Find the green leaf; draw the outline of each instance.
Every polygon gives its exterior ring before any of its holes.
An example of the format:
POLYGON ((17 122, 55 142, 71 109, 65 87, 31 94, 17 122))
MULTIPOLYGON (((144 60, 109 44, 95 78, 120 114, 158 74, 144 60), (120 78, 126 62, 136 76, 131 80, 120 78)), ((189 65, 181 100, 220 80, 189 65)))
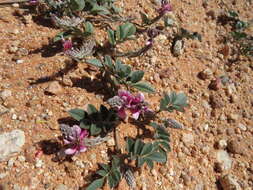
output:
POLYGON ((101 62, 102 61, 100 61, 97 59, 91 59, 86 61, 87 63, 99 68, 102 68, 103 66, 101 62))
POLYGON ((167 160, 163 153, 159 152, 155 152, 151 154, 147 157, 147 158, 154 161, 159 162, 166 162, 167 160))
POLYGON ((87 190, 95 190, 102 187, 104 183, 104 178, 99 178, 101 179, 98 179, 92 182, 86 189, 87 190))
POLYGON ((172 150, 171 149, 170 145, 168 141, 160 141, 159 143, 161 144, 163 148, 164 148, 168 151, 172 150))
POLYGON ((231 11, 228 11, 229 16, 232 17, 238 17, 239 16, 238 13, 234 12, 236 11, 229 10, 231 11))
POLYGON ((148 143, 146 144, 145 144, 141 151, 140 155, 142 156, 150 153, 151 151, 152 153, 153 147, 152 143, 148 143))
POLYGON ((152 93, 156 92, 155 91, 155 90, 149 83, 145 82, 137 82, 139 83, 135 83, 131 85, 133 87, 143 92, 152 93))
POLYGON ((141 157, 138 157, 137 161, 138 165, 138 167, 140 167, 145 163, 145 159, 141 157))
POLYGON ((118 74, 121 78, 125 78, 128 77, 131 72, 131 66, 125 64, 121 64, 123 65, 120 65, 120 70, 118 74))
POLYGON ((120 172, 116 170, 115 170, 110 174, 112 175, 109 175, 107 179, 108 179, 108 181, 110 188, 112 188, 118 185, 119 181, 121 176, 120 177, 120 172))
POLYGON ((133 152, 135 155, 138 154, 136 155, 140 154, 141 151, 144 145, 144 143, 139 139, 138 138, 135 142, 134 147, 134 151, 133 152))
POLYGON ((74 11, 80 11, 84 9, 85 5, 85 0, 70 0, 70 8, 74 11))
POLYGON ((61 32, 56 35, 53 40, 54 43, 60 41, 60 40, 68 38, 72 36, 72 34, 70 32, 66 31, 65 32, 61 32))
POLYGON ((71 115, 69 116, 73 117, 75 120, 79 121, 82 120, 85 116, 85 111, 81 109, 73 109, 67 112, 71 115))
POLYGON ((163 121, 163 122, 166 128, 167 127, 168 127, 176 129, 182 129, 183 127, 184 126, 177 121, 172 119, 166 119, 164 120, 163 121))
POLYGON ((90 104, 88 104, 87 111, 89 115, 94 114, 92 113, 97 113, 98 111, 94 105, 90 104))
POLYGON ((127 143, 126 149, 128 153, 129 151, 129 153, 133 151, 134 140, 130 138, 127 138, 126 145, 127 143))
POLYGON ((122 25, 121 25, 117 28, 116 33, 117 40, 122 41, 126 40, 125 39, 130 37, 135 34, 136 30, 136 27, 131 23, 126 23, 122 25))
POLYGON ((185 94, 183 93, 175 94, 177 93, 173 92, 170 94, 165 93, 163 98, 161 99, 160 104, 160 110, 162 111, 166 111, 173 112, 171 111, 176 110, 182 112, 184 111, 184 107, 188 106, 187 102, 187 98, 185 94))
POLYGON ((128 76, 131 72, 131 67, 129 65, 123 64, 118 58, 115 63, 115 69, 117 74, 120 78, 124 78, 128 76))
POLYGON ((236 32, 231 32, 231 34, 236 40, 240 40, 240 39, 248 37, 247 36, 247 34, 243 32, 238 32, 234 31, 236 32))
POLYGON ((140 70, 135 71, 131 72, 130 76, 131 80, 132 83, 136 83, 142 80, 142 79, 144 75, 144 71, 140 70))
POLYGON ((119 166, 120 162, 120 158, 114 155, 113 157, 112 164, 113 169, 117 168, 119 166))
POLYGON ((156 123, 154 121, 153 123, 152 121, 149 125, 156 129, 158 127, 160 126, 156 123))
POLYGON ((108 31, 107 29, 109 43, 114 46, 116 45, 115 32, 113 30, 109 29, 108 31))
POLYGON ((96 173, 101 176, 103 177, 107 175, 109 173, 104 170, 98 170, 96 173))
POLYGON ((91 34, 92 34, 94 29, 93 28, 92 22, 91 24, 88 20, 86 23, 85 21, 85 32, 91 34))
POLYGON ((84 123, 86 122, 81 121, 80 124, 80 128, 86 129, 90 129, 91 125, 89 124, 84 123))
POLYGON ((111 71, 113 68, 113 64, 112 60, 110 56, 106 55, 105 57, 105 61, 104 63, 111 71))
POLYGON ((105 15, 110 14, 109 10, 105 7, 104 6, 100 6, 96 4, 94 4, 91 10, 91 13, 96 14, 105 15))
POLYGON ((100 133, 101 132, 101 128, 97 127, 95 124, 91 124, 90 129, 90 134, 92 135, 96 135, 100 133))
POLYGON ((107 164, 100 163, 99 165, 107 172, 111 171, 110 170, 110 166, 106 165, 107 164))
POLYGON ((145 162, 146 162, 150 169, 154 169, 153 168, 154 165, 152 160, 145 158, 145 162))

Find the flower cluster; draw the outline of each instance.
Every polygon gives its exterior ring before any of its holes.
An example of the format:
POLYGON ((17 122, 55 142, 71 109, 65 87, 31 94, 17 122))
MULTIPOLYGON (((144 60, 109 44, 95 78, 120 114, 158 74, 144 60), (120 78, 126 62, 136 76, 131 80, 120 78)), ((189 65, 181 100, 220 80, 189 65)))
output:
POLYGON ((63 39, 62 42, 64 52, 68 52, 67 51, 72 49, 73 47, 72 41, 71 40, 67 40, 63 39))
POLYGON ((69 146, 70 147, 65 150, 65 154, 69 155, 73 155, 81 152, 85 152, 87 149, 87 148, 84 144, 84 140, 88 135, 88 131, 86 130, 81 129, 78 125, 74 125, 73 127, 69 128, 67 134, 64 135, 64 144, 69 146))
POLYGON ((125 120, 128 116, 127 112, 129 111, 132 115, 132 119, 133 117, 136 121, 138 119, 140 115, 143 115, 148 112, 153 112, 147 107, 147 103, 144 100, 144 95, 141 93, 136 94, 138 95, 133 95, 129 92, 124 90, 119 90, 118 92, 118 96, 114 96, 114 97, 108 100, 108 102, 111 106, 117 110, 118 114, 118 115, 121 119, 125 120))
POLYGON ((158 11, 159 15, 163 15, 167 12, 172 11, 171 3, 170 5, 167 0, 162 0, 161 4, 161 8, 158 9, 158 11))

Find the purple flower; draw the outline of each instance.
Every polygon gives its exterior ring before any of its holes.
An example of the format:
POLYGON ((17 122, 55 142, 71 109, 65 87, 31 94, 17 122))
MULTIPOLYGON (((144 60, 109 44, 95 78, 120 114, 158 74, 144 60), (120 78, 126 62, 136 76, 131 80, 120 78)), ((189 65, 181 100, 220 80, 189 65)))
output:
POLYGON ((162 0, 161 6, 162 7, 158 9, 158 13, 161 15, 163 15, 167 12, 172 11, 172 7, 171 4, 169 4, 167 0, 162 0))
POLYGON ((135 120, 137 120, 141 114, 146 114, 144 113, 152 111, 148 109, 147 104, 144 100, 144 96, 142 93, 138 93, 138 94, 134 96, 130 92, 123 90, 119 90, 118 92, 118 96, 114 96, 114 97, 108 100, 108 103, 117 110, 118 114, 119 117, 124 120, 126 119, 128 115, 127 113, 130 112, 135 120))
POLYGON ((39 3, 39 1, 37 0, 29 0, 29 4, 31 5, 35 5, 39 3))
POLYGON ((87 149, 87 148, 84 144, 84 138, 88 136, 88 131, 86 130, 81 129, 78 125, 74 125, 71 129, 70 134, 64 138, 64 143, 65 145, 69 145, 70 148, 68 148, 65 150, 65 154, 69 155, 73 155, 81 152, 85 152, 87 149))
POLYGON ((67 51, 72 49, 73 47, 72 41, 70 40, 63 40, 65 39, 62 40, 64 52, 66 53, 67 51))

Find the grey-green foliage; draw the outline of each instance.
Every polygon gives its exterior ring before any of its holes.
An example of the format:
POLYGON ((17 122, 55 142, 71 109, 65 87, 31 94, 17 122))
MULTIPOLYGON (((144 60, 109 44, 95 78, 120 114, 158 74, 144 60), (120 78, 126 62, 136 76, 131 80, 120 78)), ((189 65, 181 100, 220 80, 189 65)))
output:
POLYGON ((182 112, 183 112, 185 107, 188 106, 187 102, 187 98, 185 94, 183 93, 179 93, 171 92, 170 94, 166 93, 164 93, 164 97, 161 99, 160 104, 160 111, 166 111, 173 112, 171 111, 176 110, 182 112))
POLYGON ((135 140, 128 138, 126 143, 127 143, 126 149, 128 153, 128 156, 133 160, 137 160, 137 166, 140 167, 145 163, 151 168, 153 168, 154 162, 153 164, 154 161, 158 162, 163 163, 167 161, 167 156, 165 152, 161 149, 158 143, 145 143, 139 139, 135 140))
POLYGON ((87 111, 80 109, 73 109, 69 111, 69 114, 76 120, 80 122, 80 127, 86 129, 88 129, 90 134, 93 135, 97 135, 101 133, 106 133, 110 131, 116 126, 118 119, 117 115, 114 110, 110 109, 107 109, 105 106, 101 105, 99 110, 96 109, 93 105, 89 104, 87 110, 87 111))
MULTIPOLYGON (((67 39, 71 37, 79 38, 84 39, 82 38, 86 38, 94 33, 94 28, 92 24, 89 21, 85 22, 81 22, 77 25, 67 25, 66 22, 64 26, 63 24, 58 25, 64 29, 66 30, 62 32, 60 32, 54 37, 53 41, 55 42, 59 41, 63 39, 67 39), (80 25, 81 25, 81 27, 77 26, 80 25)), ((61 20, 65 20, 63 19, 58 19, 61 20)))
POLYGON ((159 145, 161 149, 163 149, 164 152, 169 151, 171 150, 170 145, 170 136, 166 129, 164 125, 161 125, 154 122, 150 123, 150 127, 151 125, 155 130, 154 138, 156 139, 155 144, 159 145))
POLYGON ((116 14, 121 11, 120 10, 119 8, 115 6, 114 2, 116 1, 114 0, 56 0, 58 1, 52 0, 41 0, 43 3, 47 5, 47 10, 43 13, 48 16, 52 13, 56 14, 59 16, 72 16, 76 14, 78 12, 84 11, 95 15, 109 15, 116 14))
POLYGON ((112 164, 110 165, 104 164, 100 164, 101 169, 96 172, 97 175, 99 175, 99 178, 93 181, 86 189, 87 190, 94 190, 99 188, 102 187, 106 180, 111 188, 116 187, 120 181, 121 179, 120 162, 121 162, 119 158, 117 156, 113 156, 112 164))
POLYGON ((110 56, 105 56, 105 58, 104 62, 99 61, 101 60, 96 59, 92 59, 87 61, 87 63, 99 68, 103 71, 108 73, 109 75, 113 77, 114 84, 117 85, 127 85, 128 87, 132 87, 141 91, 150 93, 154 93, 155 89, 148 83, 147 82, 143 82, 142 80, 144 76, 144 72, 140 70, 137 70, 133 71, 131 67, 129 65, 122 63, 118 58, 114 63, 110 56))
POLYGON ((251 34, 247 34, 245 31, 245 29, 249 27, 252 22, 247 22, 240 20, 239 15, 237 12, 230 10, 227 15, 230 21, 231 27, 232 25, 232 30, 231 35, 233 38, 238 44, 239 48, 239 52, 244 55, 249 56, 253 56, 253 37, 251 34))
POLYGON ((133 38, 136 31, 136 28, 134 24, 128 22, 118 26, 116 30, 116 31, 110 29, 107 31, 108 35, 108 39, 110 44, 113 46, 114 46, 119 42, 123 42, 128 39, 132 39, 133 38))

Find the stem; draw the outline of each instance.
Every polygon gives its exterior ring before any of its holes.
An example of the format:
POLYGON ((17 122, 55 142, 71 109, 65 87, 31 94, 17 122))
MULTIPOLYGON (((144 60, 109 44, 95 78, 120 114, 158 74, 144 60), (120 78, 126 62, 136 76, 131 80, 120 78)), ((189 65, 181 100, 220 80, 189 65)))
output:
POLYGON ((117 130, 118 129, 114 128, 114 135, 115 143, 116 151, 120 153, 121 153, 121 150, 119 146, 119 140, 117 130))
POLYGON ((152 46, 151 46, 148 45, 144 47, 136 51, 131 51, 123 53, 125 52, 119 52, 114 55, 116 57, 128 57, 130 58, 139 56, 147 52, 152 46))

